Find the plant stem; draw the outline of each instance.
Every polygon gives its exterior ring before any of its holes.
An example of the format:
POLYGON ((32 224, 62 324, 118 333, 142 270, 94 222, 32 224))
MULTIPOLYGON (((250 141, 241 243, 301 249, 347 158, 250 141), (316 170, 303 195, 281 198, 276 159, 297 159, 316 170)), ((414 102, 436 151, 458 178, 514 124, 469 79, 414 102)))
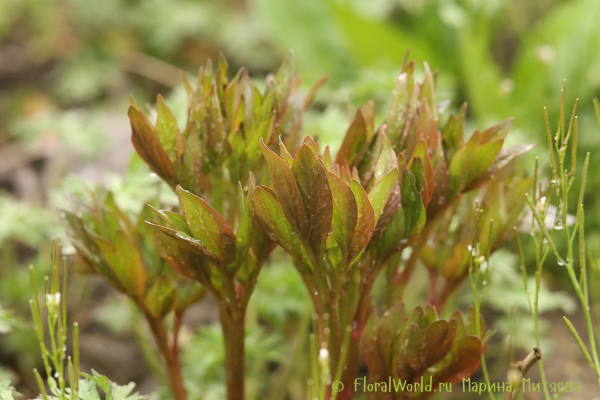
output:
POLYGON ((146 318, 157 343, 160 351, 163 356, 166 365, 170 383, 173 394, 175 400, 187 400, 187 394, 184 388, 180 365, 174 357, 173 353, 168 343, 167 333, 163 321, 155 318, 148 314, 146 314, 146 318))
POLYGON ((358 370, 358 366, 360 359, 360 342, 362 337, 362 333, 368 317, 370 308, 372 307, 370 293, 377 276, 385 264, 382 264, 373 269, 366 278, 360 292, 360 296, 357 304, 357 308, 355 312, 345 365, 342 377, 342 382, 344 385, 344 390, 336 396, 338 400, 351 400, 354 392, 353 385, 358 370))
POLYGON ((226 361, 225 359, 227 394, 227 400, 244 400, 245 356, 245 317, 243 313, 232 313, 230 309, 224 305, 219 305, 221 325, 223 330, 226 361))

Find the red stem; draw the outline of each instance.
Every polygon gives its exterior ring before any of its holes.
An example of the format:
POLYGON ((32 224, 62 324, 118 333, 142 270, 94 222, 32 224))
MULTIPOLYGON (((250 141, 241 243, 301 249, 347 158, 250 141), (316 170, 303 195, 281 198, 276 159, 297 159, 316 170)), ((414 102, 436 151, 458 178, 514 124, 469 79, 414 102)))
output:
POLYGON ((176 312, 175 316, 173 332, 173 339, 172 352, 175 362, 179 363, 179 335, 183 320, 183 313, 176 312))
POLYGON ((233 313, 224 306, 220 306, 221 322, 225 342, 226 372, 227 400, 244 400, 245 362, 245 318, 244 314, 239 312, 233 313))
POLYGON ((430 271, 429 289, 428 300, 428 304, 433 305, 435 305, 436 297, 437 281, 438 275, 436 272, 432 271, 431 273, 430 271))
POLYGON ((146 313, 146 318, 161 353, 164 358, 173 395, 175 400, 187 400, 187 394, 184 388, 180 365, 175 357, 168 343, 168 339, 165 327, 162 320, 157 319, 146 313))

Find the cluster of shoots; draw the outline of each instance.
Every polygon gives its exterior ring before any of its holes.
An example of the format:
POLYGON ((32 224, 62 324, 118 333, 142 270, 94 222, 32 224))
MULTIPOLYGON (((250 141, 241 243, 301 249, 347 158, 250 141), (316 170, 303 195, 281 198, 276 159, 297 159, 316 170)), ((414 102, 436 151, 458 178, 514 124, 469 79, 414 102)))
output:
MULTIPOLYGON (((524 206, 522 194, 531 183, 514 173, 511 160, 530 149, 522 145, 502 149, 512 121, 508 120, 465 138, 466 105, 442 123, 442 112, 435 98, 435 75, 425 63, 423 82, 415 82, 414 63, 404 62, 384 124, 375 128, 375 109, 372 101, 358 108, 336 155, 310 136, 302 137, 302 114, 311 104, 321 79, 305 97, 300 93, 291 55, 276 74, 267 78, 265 91, 260 91, 243 69, 229 81, 226 61, 221 57, 213 77, 211 63, 201 69, 195 86, 184 77, 189 103, 186 124, 179 124, 160 96, 155 110, 145 113, 134 100, 129 111, 133 142, 140 157, 178 194, 179 206, 166 210, 154 202, 133 219, 120 211, 109 195, 80 206, 78 212, 63 212, 69 233, 80 257, 112 285, 132 299, 147 319, 166 364, 175 399, 187 399, 178 363, 177 327, 167 336, 163 319, 174 313, 178 322, 187 306, 202 299, 203 289, 217 300, 225 345, 228 400, 244 399, 244 342, 246 309, 263 265, 277 245, 290 255, 313 301, 315 321, 311 337, 313 373, 309 392, 319 399, 351 399, 359 365, 361 344, 368 320, 370 324, 369 349, 385 349, 409 336, 408 345, 394 350, 394 360, 380 365, 389 374, 409 382, 429 373, 436 381, 449 382, 471 375, 480 365, 485 350, 486 330, 478 315, 481 297, 475 296, 475 305, 464 324, 459 312, 447 321, 437 315, 467 276, 475 287, 491 254, 512 235, 511 229, 524 206), (430 275, 429 307, 406 311, 400 305, 415 270, 422 263, 430 275), (373 307, 372 288, 383 270, 386 278, 384 315, 380 322, 373 307), (333 381, 342 381, 344 388, 339 392, 330 388, 333 381), (411 249, 410 257, 402 257, 406 249, 411 249)), ((368 365, 376 370, 379 365, 374 351, 370 351, 368 365)), ((373 379, 381 379, 383 371, 372 372, 373 379)))

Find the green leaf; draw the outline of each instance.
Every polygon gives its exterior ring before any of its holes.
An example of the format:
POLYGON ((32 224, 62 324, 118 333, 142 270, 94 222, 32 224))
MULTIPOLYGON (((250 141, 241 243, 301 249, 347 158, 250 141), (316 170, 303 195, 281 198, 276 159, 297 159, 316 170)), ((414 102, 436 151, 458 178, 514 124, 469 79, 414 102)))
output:
POLYGON ((395 181, 391 189, 386 202, 384 206, 380 216, 376 223, 371 240, 371 244, 372 244, 378 241, 382 234, 387 228, 388 224, 392 218, 396 213, 401 203, 401 193, 398 181, 395 181))
POLYGON ((429 151, 425 142, 424 139, 420 139, 408 163, 407 167, 414 174, 417 181, 416 187, 419 192, 425 208, 426 208, 433 194, 434 188, 434 171, 428 155, 429 151))
POLYGON ((374 184, 379 183, 392 169, 397 168, 398 164, 398 160, 391 144, 388 138, 382 133, 380 133, 381 152, 380 153, 375 166, 374 180, 374 184))
POLYGON ((419 193, 416 188, 416 178, 410 171, 404 170, 403 173, 402 194, 403 194, 401 203, 404 214, 404 221, 405 225, 404 232, 404 238, 409 239, 409 240, 415 237, 424 227, 426 220, 426 211, 419 193))
POLYGON ((369 201, 373 208, 374 214, 374 221, 376 225, 384 211, 384 208, 394 188, 397 187, 398 177, 398 168, 394 168, 372 188, 368 195, 369 201))
POLYGON ((374 211, 366 192, 357 180, 352 180, 350 187, 355 198, 358 212, 358 216, 352 239, 351 250, 349 260, 353 260, 368 243, 372 236, 375 225, 375 220, 374 211))
POLYGON ((294 54, 290 51, 287 55, 282 64, 275 77, 274 89, 275 97, 275 109, 280 119, 285 113, 285 112, 290 94, 294 75, 294 54))
MULTIPOLYGON (((462 190, 471 187, 470 183, 486 172, 501 151, 505 139, 498 139, 477 147, 469 154, 461 154, 461 158, 466 159, 464 166, 459 162, 455 164, 453 160, 449 167, 451 182, 451 191, 453 187, 452 184, 462 174, 464 184, 459 186, 462 190)), ((455 157, 459 156, 463 149, 457 152, 455 157)), ((464 148, 466 152, 469 146, 464 148)))
POLYGON ((427 108, 432 112, 434 120, 436 117, 436 113, 435 90, 435 84, 433 75, 429 66, 427 62, 424 62, 425 75, 421 86, 420 95, 420 99, 424 105, 427 108))
POLYGON ((446 159, 449 163, 453 159, 456 151, 463 146, 464 140, 464 126, 467 104, 463 103, 458 113, 458 116, 451 114, 447 122, 442 131, 442 139, 444 143, 444 147, 446 159))
POLYGON ((257 187, 255 191, 255 212, 260 225, 268 235, 270 239, 276 242, 285 250, 296 258, 300 258, 300 242, 298 237, 285 215, 282 207, 270 193, 262 187, 257 187))
POLYGON ((406 122, 407 104, 411 96, 412 88, 412 67, 406 71, 400 74, 396 82, 392 97, 392 101, 387 114, 386 119, 387 130, 386 132, 392 143, 396 152, 398 153, 403 149, 400 149, 400 145, 404 131, 404 127, 406 122))
POLYGON ((145 301, 147 307, 150 313, 155 317, 161 319, 165 317, 176 305, 177 299, 177 293, 170 278, 167 275, 163 274, 154 282, 146 294, 145 301))
POLYGON ((469 237, 464 240, 454 245, 452 249, 452 254, 444 263, 442 269, 443 274, 446 279, 451 281, 454 280, 458 280, 463 277, 468 263, 469 253, 468 248, 473 239, 469 237))
POLYGON ((404 237, 404 213, 401 207, 398 207, 396 211, 380 234, 380 236, 375 243, 373 247, 373 251, 377 260, 381 262, 387 261, 395 253, 408 246, 408 241, 404 237))
POLYGON ((315 156, 307 144, 303 144, 296 155, 292 169, 304 206, 308 220, 309 228, 307 238, 309 243, 316 247, 326 240, 331 224, 333 208, 333 202, 325 167, 315 156))
POLYGON ((208 101, 208 120, 206 125, 208 142, 207 141, 209 153, 214 161, 218 161, 223 153, 225 152, 226 136, 225 128, 221 108, 220 102, 217 91, 217 87, 215 83, 213 83, 208 101))
POLYGON ((183 154, 184 143, 183 142, 183 137, 179 131, 176 119, 169 108, 165 104, 163 97, 159 94, 157 97, 157 113, 156 134, 163 149, 165 151, 172 163, 176 163, 177 159, 183 154))
POLYGON ((222 216, 202 199, 187 191, 178 186, 177 193, 180 199, 180 204, 184 212, 187 223, 194 237, 225 265, 230 263, 235 260, 236 254, 236 239, 232 230, 228 227, 226 222, 222 216))
POLYGON ((61 210, 60 214, 66 226, 67 233, 73 245, 81 257, 112 286, 119 291, 125 292, 125 290, 112 268, 102 255, 101 251, 92 236, 93 234, 85 225, 82 219, 76 216, 75 214, 65 210, 61 210))
POLYGON ((257 232, 254 232, 253 226, 255 207, 254 203, 256 182, 252 173, 250 173, 248 194, 245 199, 244 204, 243 212, 241 216, 240 223, 236 232, 236 245, 238 260, 242 260, 246 255, 252 243, 252 235, 261 233, 257 232))
MULTIPOLYGON (((275 114, 272 112, 264 119, 259 123, 255 129, 248 132, 250 138, 247 142, 244 152, 245 159, 243 165, 243 169, 240 170, 240 176, 245 175, 251 170, 262 157, 261 145, 260 144, 261 140, 266 143, 270 143, 274 132, 274 126, 275 114)), ((233 156, 232 158, 232 162, 237 162, 233 156)))
POLYGON ((424 140, 426 144, 428 157, 432 157, 436 153, 438 145, 441 139, 440 134, 438 130, 435 112, 430 109, 428 103, 424 103, 419 113, 416 130, 419 134, 421 140, 424 140))
POLYGON ((144 267, 141 255, 138 249, 132 241, 121 230, 117 230, 114 244, 102 237, 94 235, 94 238, 103 255, 110 265, 127 293, 134 297, 142 298, 145 290, 145 285, 147 272, 144 267))
POLYGON ((179 296, 179 300, 176 307, 176 312, 181 314, 191 305, 200 301, 206 296, 207 291, 205 287, 195 282, 192 281, 186 284, 182 283, 178 285, 179 296))
POLYGON ((203 145, 198 128, 196 124, 191 124, 188 129, 184 147, 182 159, 177 165, 178 169, 177 174, 178 183, 197 194, 201 193, 204 179, 203 158, 203 145))
POLYGON ((513 117, 508 119, 500 122, 492 126, 481 132, 480 137, 480 144, 488 143, 498 139, 503 139, 508 133, 513 123, 513 117))
POLYGON ((198 243, 194 242, 192 237, 184 234, 156 224, 151 221, 146 221, 149 233, 161 257, 166 260, 173 270, 182 275, 194 279, 200 279, 204 278, 203 282, 207 282, 208 276, 207 272, 209 268, 208 263, 209 257, 214 257, 209 251, 198 243))

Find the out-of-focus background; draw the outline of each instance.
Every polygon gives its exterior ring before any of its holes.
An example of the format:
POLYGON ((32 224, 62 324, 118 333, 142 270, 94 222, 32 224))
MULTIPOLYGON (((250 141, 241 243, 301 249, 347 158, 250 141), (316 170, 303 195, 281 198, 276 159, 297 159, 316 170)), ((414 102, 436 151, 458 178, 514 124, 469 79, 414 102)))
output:
MULTIPOLYGON (((423 61, 438 70, 438 98, 455 110, 465 101, 469 102, 468 131, 513 116, 514 125, 508 141, 536 143, 542 166, 547 162, 543 107, 547 107, 553 127, 556 123, 563 79, 567 80, 567 109, 578 99, 580 152, 592 151, 588 188, 586 228, 591 245, 600 242, 600 198, 593 191, 600 182, 600 135, 593 115, 592 98, 600 94, 600 2, 596 0, 195 0, 1 0, 0 5, 0 381, 8 377, 25 394, 36 392, 30 371, 40 360, 30 322, 28 300, 31 294, 26 266, 32 264, 43 271, 49 269, 50 236, 63 234, 55 209, 65 202, 65 192, 82 191, 92 183, 102 183, 114 191, 121 207, 135 212, 157 180, 133 153, 127 116, 128 94, 133 94, 140 103, 153 103, 160 92, 181 119, 185 114, 186 98, 178 70, 195 73, 200 65, 224 52, 232 73, 244 65, 259 82, 276 69, 289 49, 294 51, 297 72, 307 87, 325 74, 329 78, 305 120, 305 132, 336 148, 348 124, 349 110, 373 98, 380 118, 384 113, 407 48, 421 71, 423 61)), ((142 392, 160 389, 136 337, 144 334, 127 303, 92 277, 74 276, 70 308, 82 327, 82 359, 87 368, 92 367, 120 382, 136 381, 142 392)), ((308 302, 293 268, 280 262, 264 269, 257 291, 248 342, 250 392, 262 393, 273 365, 283 362, 290 349, 290 330, 307 318, 308 302)), ((191 398, 219 399, 222 395, 222 353, 214 309, 209 302, 196 308, 186 326, 184 369, 189 381, 198 385, 191 398)), ((495 316, 503 338, 512 327, 505 315, 523 315, 516 345, 528 346, 526 329, 530 329, 516 258, 509 252, 500 253, 495 282, 488 297, 491 318, 495 316)), ((548 324, 575 309, 559 268, 549 268, 544 279, 553 294, 541 293, 548 324)), ((567 369, 577 377, 585 367, 574 357, 563 366, 548 367, 550 376, 562 382, 567 369)), ((302 372, 283 388, 274 387, 273 399, 282 391, 295 400, 303 395, 302 372)), ((561 340, 570 340, 565 327, 564 337, 559 329, 546 334, 550 354, 561 340)), ((500 357, 492 372, 500 375, 507 363, 500 357)), ((523 167, 532 169, 532 163, 525 159, 523 167)), ((308 367, 299 362, 298 371, 308 367)))

